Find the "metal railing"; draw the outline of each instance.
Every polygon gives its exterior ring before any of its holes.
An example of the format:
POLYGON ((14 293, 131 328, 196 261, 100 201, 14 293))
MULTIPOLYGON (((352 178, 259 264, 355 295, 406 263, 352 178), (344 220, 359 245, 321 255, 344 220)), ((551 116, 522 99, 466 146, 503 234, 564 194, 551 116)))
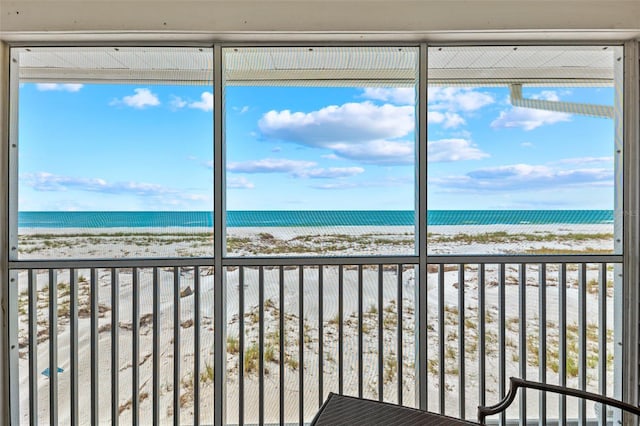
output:
MULTIPOLYGON (((213 424, 216 397, 224 399, 227 424, 308 423, 330 391, 416 407, 422 392, 426 393, 428 410, 473 420, 477 406, 496 402, 506 394, 507 377, 514 376, 613 395, 613 286, 618 282, 622 258, 613 256, 568 256, 430 257, 425 271, 419 271, 418 258, 226 259, 223 264, 226 305, 215 307, 213 259, 14 262, 10 265, 14 308, 10 313, 18 338, 18 361, 19 405, 20 422, 26 424, 130 424, 213 424), (214 394, 214 363, 221 358, 225 364, 226 394, 214 394), (227 320, 222 328, 214 324, 214 309, 224 309, 227 320), (225 348, 214 348, 214 333, 224 333, 225 348), (418 294, 420 274, 426 274, 426 294, 418 294), (426 362, 421 365, 417 348, 426 348, 426 362), (426 376, 426 386, 420 387, 419 375, 426 376), (426 315, 419 315, 420 306, 426 307, 426 315)), ((595 419, 601 424, 607 424, 607 412, 596 413, 586 402, 530 392, 520 397, 519 409, 502 414, 497 420, 504 423, 511 419, 595 419)))

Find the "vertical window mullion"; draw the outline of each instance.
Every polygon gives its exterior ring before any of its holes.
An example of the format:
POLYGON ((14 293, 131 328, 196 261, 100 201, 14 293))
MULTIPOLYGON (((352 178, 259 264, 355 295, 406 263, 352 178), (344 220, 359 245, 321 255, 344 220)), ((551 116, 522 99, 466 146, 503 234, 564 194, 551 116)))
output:
POLYGON ((417 296, 418 306, 418 358, 416 375, 418 379, 417 401, 420 409, 427 410, 427 365, 428 361, 427 344, 427 218, 427 90, 428 77, 427 45, 422 43, 419 50, 418 98, 417 115, 417 128, 418 137, 416 149, 417 175, 417 219, 416 240, 418 245, 417 250, 419 261, 417 296))
POLYGON ((225 149, 224 145, 223 112, 222 49, 221 45, 214 45, 213 57, 214 73, 213 91, 214 97, 214 106, 213 110, 214 118, 214 251, 214 386, 214 425, 224 425, 226 420, 225 406, 224 401, 226 397, 225 386, 226 367, 225 363, 226 353, 226 312, 225 305, 226 301, 225 276, 222 260, 225 255, 225 176, 224 163, 225 149))

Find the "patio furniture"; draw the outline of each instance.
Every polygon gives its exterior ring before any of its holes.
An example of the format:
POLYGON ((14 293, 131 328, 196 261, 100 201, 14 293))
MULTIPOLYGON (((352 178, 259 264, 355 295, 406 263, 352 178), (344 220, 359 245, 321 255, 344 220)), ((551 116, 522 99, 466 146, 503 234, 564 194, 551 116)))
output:
POLYGON ((609 406, 621 409, 632 414, 640 416, 640 407, 625 403, 621 401, 597 394, 581 390, 526 380, 514 377, 510 377, 510 387, 508 392, 500 402, 492 406, 482 407, 478 407, 478 422, 484 426, 486 417, 492 415, 497 414, 507 409, 515 399, 519 388, 525 388, 556 393, 569 396, 586 399, 609 406))
POLYGON ((371 426, 375 425, 386 426, 415 425, 454 426, 477 425, 479 424, 438 414, 393 404, 330 393, 327 399, 311 422, 311 426, 338 426, 342 425, 357 426, 371 426))
POLYGON ((484 425, 487 416, 501 413, 509 407, 516 397, 519 388, 527 388, 541 391, 552 392, 568 396, 586 399, 612 407, 618 408, 635 415, 640 416, 640 408, 608 397, 581 390, 524 380, 519 378, 511 377, 509 391, 500 402, 492 406, 478 407, 478 423, 467 421, 430 412, 383 402, 330 393, 327 399, 311 422, 311 426, 337 426, 342 425, 359 426, 380 425, 389 426, 412 425, 456 426, 471 425, 484 425))

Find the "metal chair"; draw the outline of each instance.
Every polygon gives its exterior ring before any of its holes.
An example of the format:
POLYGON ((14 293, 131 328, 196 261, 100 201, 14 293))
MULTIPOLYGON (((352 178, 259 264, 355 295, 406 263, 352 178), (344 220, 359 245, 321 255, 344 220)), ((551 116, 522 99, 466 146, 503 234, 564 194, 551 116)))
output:
POLYGON ((518 388, 526 388, 556 393, 591 400, 609 406, 618 408, 630 413, 640 416, 640 407, 636 406, 614 399, 597 394, 581 390, 554 385, 530 381, 514 377, 510 377, 510 387, 508 392, 502 400, 493 406, 482 406, 478 407, 478 422, 484 426, 486 417, 492 415, 500 413, 508 408, 514 400, 517 394, 518 388))

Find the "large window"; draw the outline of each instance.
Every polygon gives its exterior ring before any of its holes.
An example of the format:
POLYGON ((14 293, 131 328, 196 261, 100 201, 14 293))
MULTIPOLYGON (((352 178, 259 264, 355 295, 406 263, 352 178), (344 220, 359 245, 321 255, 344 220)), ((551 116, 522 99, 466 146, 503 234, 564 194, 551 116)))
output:
POLYGON ((229 255, 406 255, 415 253, 415 189, 416 103, 418 52, 416 48, 249 48, 224 50, 226 121, 226 163, 227 247, 229 255))
POLYGON ((12 134, 16 149, 12 150, 13 162, 17 167, 14 186, 12 213, 17 232, 17 253, 11 253, 14 258, 200 257, 212 255, 213 174, 211 167, 213 144, 212 49, 128 48, 19 48, 18 86, 14 87, 13 100, 18 109, 17 122, 12 134))
POLYGON ((154 257, 197 257, 213 255, 213 167, 225 165, 226 251, 229 256, 278 255, 416 255, 416 217, 427 214, 428 254, 536 254, 621 253, 622 200, 621 49, 613 46, 581 47, 502 46, 498 47, 431 47, 428 52, 428 212, 418 212, 416 176, 418 49, 410 47, 225 48, 223 52, 225 158, 213 159, 213 126, 212 49, 192 48, 19 48, 18 79, 13 98, 18 113, 13 138, 12 162, 17 168, 12 196, 13 258, 154 257))
MULTIPOLYGON (((18 350, 19 392, 21 417, 47 422, 47 390, 60 385, 60 418, 65 420, 72 400, 99 420, 155 413, 163 422, 178 416, 186 423, 198 415, 208 425, 222 412, 229 424, 309 422, 329 391, 362 396, 469 418, 481 402, 492 403, 502 397, 501 384, 513 375, 615 395, 620 386, 619 371, 622 323, 623 209, 622 48, 618 46, 476 46, 242 47, 207 48, 12 48, 10 155, 10 277, 18 350), (65 394, 74 373, 78 383, 113 398, 65 394), (59 364, 61 376, 52 375, 47 363, 59 364)), ((588 406, 531 393, 520 399, 530 418, 538 415, 578 417, 588 406)))
POLYGON ((621 91, 621 47, 575 47, 503 46, 499 47, 433 47, 429 49, 428 141, 428 249, 430 254, 560 254, 607 253, 620 252, 622 212, 620 171, 622 162, 621 91))
MULTIPOLYGON (((541 255, 549 264, 522 265, 486 264, 461 267, 450 265, 428 271, 430 282, 442 274, 439 284, 446 286, 439 310, 458 313, 461 308, 474 312, 478 298, 486 297, 485 313, 488 332, 486 342, 487 358, 498 364, 501 350, 511 375, 613 394, 614 382, 614 315, 620 300, 614 289, 621 289, 620 266, 591 263, 579 265, 554 263, 552 255, 620 254, 622 249, 622 50, 618 47, 465 46, 428 48, 428 204, 427 247, 429 255, 541 255), (504 315, 505 329, 494 329, 498 313, 504 315), (464 304, 459 301, 461 287, 468 292, 464 304), (580 341, 579 330, 588 330, 580 341), (496 337, 504 332, 502 344, 496 337)), ((559 416, 557 396, 551 396, 546 409, 548 418, 559 416)), ((537 394, 527 398, 526 407, 534 411, 528 417, 537 417, 537 394)), ((501 373, 488 369, 486 383, 499 383, 501 373)), ((577 403, 571 401, 567 407, 568 416, 579 417, 577 403)), ((458 330, 450 328, 445 331, 447 341, 454 341, 458 330)), ((479 373, 473 363, 467 370, 469 377, 479 373)), ((513 407, 507 416, 518 417, 517 407, 513 407)), ((478 403, 467 399, 467 411, 478 403)), ((446 373, 452 383, 458 373, 446 373)), ((489 399, 499 400, 497 392, 489 399)), ((474 347, 473 337, 466 340, 474 347)))

